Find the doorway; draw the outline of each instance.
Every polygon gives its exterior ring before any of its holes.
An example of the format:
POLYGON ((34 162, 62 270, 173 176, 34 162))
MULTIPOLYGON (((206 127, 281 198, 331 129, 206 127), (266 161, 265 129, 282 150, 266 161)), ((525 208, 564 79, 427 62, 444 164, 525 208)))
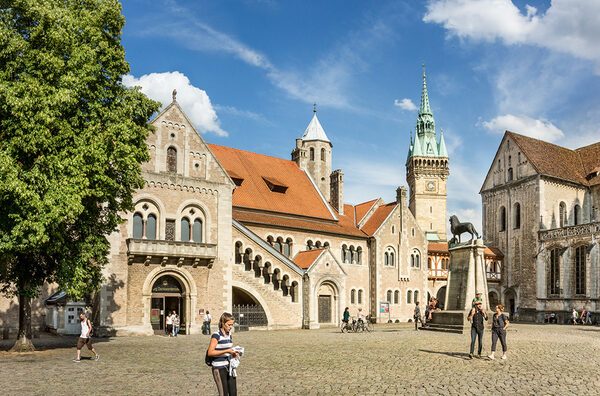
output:
POLYGON ((151 324, 155 334, 165 334, 166 328, 166 319, 169 313, 174 312, 179 315, 180 321, 180 333, 185 334, 186 325, 185 306, 185 301, 182 295, 182 287, 176 278, 169 275, 165 275, 156 280, 152 288, 151 305, 151 315, 150 313, 151 324))
POLYGON ((331 323, 332 320, 331 315, 331 295, 318 295, 318 319, 319 323, 331 323))

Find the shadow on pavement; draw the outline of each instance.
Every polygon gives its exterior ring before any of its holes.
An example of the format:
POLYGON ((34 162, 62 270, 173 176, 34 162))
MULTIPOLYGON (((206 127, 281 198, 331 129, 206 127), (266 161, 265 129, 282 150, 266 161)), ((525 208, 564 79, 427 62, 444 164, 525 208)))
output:
POLYGON ((469 359, 469 355, 468 353, 458 352, 448 352, 436 351, 421 349, 419 349, 419 351, 434 354, 440 354, 462 359, 469 359))
MULTIPOLYGON (((33 343, 37 351, 42 351, 60 349, 66 349, 75 348, 78 340, 78 336, 61 336, 44 333, 38 338, 33 338, 33 343)), ((0 340, 0 351, 9 352, 17 339, 8 339, 0 340)), ((94 344, 109 342, 111 338, 92 338, 93 345, 94 344)))

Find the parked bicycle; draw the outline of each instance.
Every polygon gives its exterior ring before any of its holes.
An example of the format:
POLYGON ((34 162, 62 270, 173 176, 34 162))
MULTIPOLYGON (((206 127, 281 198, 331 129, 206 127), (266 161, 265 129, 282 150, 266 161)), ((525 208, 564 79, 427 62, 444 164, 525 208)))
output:
POLYGON ((356 332, 364 332, 362 331, 372 332, 374 329, 373 324, 371 320, 371 316, 369 315, 368 314, 364 320, 360 319, 357 321, 353 321, 353 331, 356 332))
POLYGON ((351 331, 354 331, 354 328, 356 320, 354 319, 353 318, 351 324, 350 321, 343 321, 342 319, 341 328, 341 332, 343 333, 347 333, 351 331))

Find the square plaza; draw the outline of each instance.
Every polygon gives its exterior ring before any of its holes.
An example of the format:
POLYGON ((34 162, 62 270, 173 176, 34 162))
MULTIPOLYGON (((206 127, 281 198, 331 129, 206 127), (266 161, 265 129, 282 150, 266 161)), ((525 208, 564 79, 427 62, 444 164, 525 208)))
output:
MULTIPOLYGON (((492 360, 485 358, 469 360, 468 355, 470 335, 417 331, 410 325, 377 325, 373 333, 356 333, 342 334, 338 329, 263 331, 238 332, 233 335, 234 344, 246 347, 238 372, 238 391, 240 395, 321 395, 348 394, 401 395, 405 394, 428 395, 504 394, 521 395, 586 395, 597 394, 600 383, 597 367, 600 363, 600 328, 591 326, 513 324, 508 329, 508 360, 492 360)), ((64 337, 35 339, 40 351, 22 355, 0 352, 0 385, 5 395, 65 395, 69 394, 160 395, 170 394, 211 395, 216 394, 215 386, 204 360, 209 336, 192 335, 172 338, 162 336, 105 338, 96 340, 95 347, 101 357, 99 361, 92 361, 90 351, 83 351, 82 363, 74 364, 71 360, 75 355, 76 338, 64 337)), ((484 336, 483 355, 490 354, 491 333, 486 329, 484 336)), ((11 344, 5 340, 1 344, 3 352, 11 344)))

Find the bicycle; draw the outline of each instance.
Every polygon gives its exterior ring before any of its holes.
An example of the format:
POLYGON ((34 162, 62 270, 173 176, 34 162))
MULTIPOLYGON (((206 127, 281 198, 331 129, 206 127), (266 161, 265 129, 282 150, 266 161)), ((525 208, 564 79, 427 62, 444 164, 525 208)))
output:
POLYGON ((371 317, 370 315, 367 315, 366 320, 364 324, 364 330, 366 330, 368 332, 373 332, 374 330, 374 326, 372 322, 371 317))
POLYGON ((341 332, 344 333, 348 333, 349 331, 353 331, 353 328, 355 320, 353 318, 352 323, 351 325, 348 320, 348 322, 346 322, 342 321, 341 328, 341 332))

